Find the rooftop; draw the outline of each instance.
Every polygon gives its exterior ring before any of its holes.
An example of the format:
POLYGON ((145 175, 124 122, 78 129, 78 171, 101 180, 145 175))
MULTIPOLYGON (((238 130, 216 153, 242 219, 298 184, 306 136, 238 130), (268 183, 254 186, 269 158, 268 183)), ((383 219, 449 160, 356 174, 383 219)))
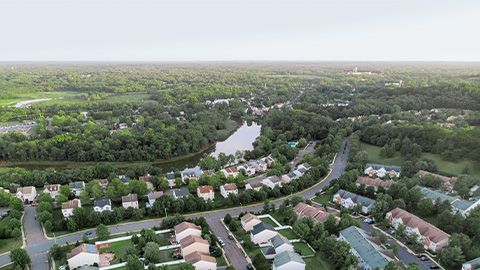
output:
POLYGON ((384 168, 386 172, 391 171, 399 172, 401 171, 401 167, 399 166, 390 166, 378 164, 368 164, 367 163, 366 168, 372 167, 375 170, 380 170, 378 169, 384 168))
POLYGON ((72 250, 68 255, 67 253, 67 259, 69 259, 83 252, 92 253, 97 253, 98 255, 98 251, 95 245, 83 244, 73 249, 72 250))
POLYGON ((78 199, 73 199, 73 200, 66 202, 62 203, 62 207, 60 208, 65 209, 71 209, 73 208, 78 207, 82 204, 80 204, 80 200, 78 199))
POLYGON ((359 184, 364 184, 368 186, 374 186, 376 187, 381 186, 387 189, 396 181, 392 180, 384 181, 382 179, 378 178, 372 179, 374 178, 366 177, 361 177, 361 176, 357 178, 356 183, 359 184))
POLYGON ((242 215, 241 221, 245 223, 247 223, 251 221, 252 220, 257 219, 255 220, 260 220, 256 215, 249 213, 247 214, 243 216, 242 215))
POLYGON ((133 202, 138 201, 137 196, 137 194, 129 194, 126 196, 122 196, 122 203, 127 202, 133 202))
POLYGON ((175 195, 175 196, 179 197, 181 196, 185 196, 190 194, 188 189, 184 188, 183 188, 173 191, 175 195))
POLYGON ((275 231, 276 231, 272 225, 263 222, 254 226, 251 232, 254 236, 255 235, 266 230, 275 231))
POLYGON ((164 194, 163 191, 155 191, 157 192, 152 192, 147 195, 148 199, 150 200, 154 200, 159 197, 163 195, 164 194))
POLYGON ((188 229, 196 229, 201 231, 202 229, 201 227, 189 222, 182 222, 174 227, 175 233, 179 233, 188 229))
POLYGON ((194 264, 200 261, 205 261, 207 262, 216 263, 216 259, 206 254, 203 254, 197 251, 192 253, 191 253, 184 257, 185 261, 185 262, 190 264, 194 264))
POLYGON ((235 183, 228 183, 230 184, 226 184, 223 186, 226 191, 230 191, 237 190, 237 187, 235 183))
POLYGON ((213 192, 211 193, 215 192, 214 191, 212 186, 201 186, 199 187, 198 188, 198 189, 201 194, 213 192))
POLYGON ((209 242, 198 236, 193 235, 189 235, 181 240, 180 241, 181 248, 183 249, 195 243, 199 243, 209 245, 209 242))
POLYGON ((344 199, 350 198, 355 203, 359 203, 367 207, 375 203, 375 201, 369 198, 358 195, 354 193, 349 192, 342 189, 341 189, 336 193, 338 194, 344 199))
POLYGON ((305 265, 305 263, 302 258, 298 254, 294 252, 285 251, 281 253, 280 253, 274 257, 274 261, 273 263, 277 268, 283 265, 292 261, 300 263, 305 265))
POLYGON ((111 205, 111 203, 110 199, 100 199, 102 200, 98 200, 94 201, 94 207, 102 207, 102 208, 107 205, 111 205))
POLYGON ((430 174, 437 178, 441 179, 443 182, 443 184, 452 184, 458 179, 455 177, 448 177, 437 174, 431 173, 427 171, 420 170, 415 174, 419 176, 419 177, 423 177, 430 174))

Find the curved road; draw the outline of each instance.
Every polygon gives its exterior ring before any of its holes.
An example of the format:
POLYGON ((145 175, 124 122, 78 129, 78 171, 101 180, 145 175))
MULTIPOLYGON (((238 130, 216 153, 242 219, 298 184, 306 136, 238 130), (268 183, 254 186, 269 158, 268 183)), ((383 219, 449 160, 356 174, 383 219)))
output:
MULTIPOLYGON (((235 269, 243 269, 247 263, 243 254, 233 241, 228 240, 227 232, 220 223, 219 219, 224 217, 228 213, 234 216, 239 214, 244 211, 261 211, 264 205, 260 205, 221 210, 213 212, 191 214, 186 216, 195 218, 202 216, 206 218, 214 233, 226 242, 224 249, 235 269)), ((46 270, 50 268, 45 262, 47 259, 46 253, 55 242, 54 240, 45 239, 39 223, 34 218, 36 210, 32 207, 25 207, 25 232, 27 240, 27 247, 25 248, 31 257, 33 265, 33 270, 46 270)), ((347 163, 350 146, 350 142, 346 138, 342 143, 334 163, 330 166, 331 172, 329 176, 324 181, 312 188, 296 194, 304 198, 310 198, 314 196, 316 192, 321 190, 325 186, 329 184, 331 180, 337 178, 344 173, 344 169, 347 163)), ((138 231, 144 228, 149 228, 159 225, 160 219, 146 221, 109 226, 109 230, 112 234, 119 233, 123 233, 131 231, 138 231)), ((82 240, 83 232, 57 238, 56 242, 61 245, 67 242, 71 243, 82 240)), ((0 266, 10 262, 8 255, 0 256, 0 266)), ((273 201, 278 207, 286 198, 273 201)), ((304 151, 300 151, 299 155, 302 155, 314 148, 311 146, 304 151)), ((91 237, 95 237, 95 232, 93 231, 91 237)))

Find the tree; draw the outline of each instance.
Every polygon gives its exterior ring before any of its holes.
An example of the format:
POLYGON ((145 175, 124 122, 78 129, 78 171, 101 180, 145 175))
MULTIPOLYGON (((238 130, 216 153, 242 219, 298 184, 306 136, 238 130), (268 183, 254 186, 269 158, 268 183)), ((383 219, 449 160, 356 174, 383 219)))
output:
POLYGON ((9 206, 10 204, 11 209, 14 209, 21 212, 24 210, 23 204, 22 200, 16 197, 12 197, 11 196, 9 206))
POLYGON ((384 233, 380 233, 379 235, 379 239, 381 243, 385 245, 386 244, 388 239, 387 237, 384 233))
POLYGON ((68 185, 64 185, 60 186, 60 188, 59 193, 64 196, 68 198, 66 199, 69 199, 74 196, 71 195, 73 195, 71 190, 70 189, 68 185))
POLYGON ((324 224, 324 226, 325 230, 329 232, 331 234, 335 235, 337 232, 337 222, 336 217, 332 214, 330 214, 327 218, 324 224))
POLYGON ((103 224, 101 224, 97 227, 96 231, 96 235, 99 241, 103 241, 108 239, 110 235, 110 233, 108 229, 108 227, 103 224))
POLYGON ((226 225, 230 224, 230 223, 232 220, 232 215, 231 217, 230 213, 227 213, 224 218, 224 222, 226 225))
POLYGON ((310 234, 310 228, 306 223, 302 223, 298 222, 294 224, 292 228, 295 233, 300 236, 301 239, 305 240, 310 234))
POLYGON ((441 264, 447 268, 451 269, 460 268, 461 264, 465 261, 465 258, 460 247, 458 246, 448 246, 444 248, 439 250, 438 255, 441 264))
POLYGON ((228 226, 229 230, 233 232, 236 232, 237 231, 239 226, 238 225, 236 221, 232 221, 228 226))
POLYGON ((58 260, 63 257, 64 252, 62 247, 60 247, 56 242, 55 245, 54 243, 50 249, 50 253, 52 257, 56 260, 58 260))
POLYGON ((139 260, 138 256, 134 255, 128 255, 127 260, 126 269, 129 270, 143 270, 143 268, 139 260))
POLYGON ((398 254, 400 249, 398 245, 394 242, 393 241, 390 245, 390 247, 392 250, 395 256, 399 255, 398 254))
POLYGON ((22 269, 26 269, 29 264, 31 263, 31 259, 27 252, 23 249, 21 248, 17 248, 13 250, 10 253, 9 257, 15 267, 19 267, 22 269))
POLYGON ((22 236, 21 230, 18 228, 14 228, 11 234, 12 237, 14 238, 18 238, 22 236))
POLYGON ((146 260, 148 260, 149 263, 158 263, 161 261, 161 257, 159 251, 159 246, 157 243, 153 242, 149 242, 146 244, 144 256, 146 260))
POLYGON ((46 222, 45 220, 44 227, 47 232, 50 232, 52 230, 52 226, 53 226, 51 221, 49 220, 47 220, 46 222))
POLYGON ((61 203, 66 202, 68 201, 68 197, 64 196, 66 195, 61 194, 56 197, 57 203, 61 205, 61 203))
POLYGON ((257 254, 254 258, 252 262, 254 266, 260 268, 264 266, 267 262, 267 261, 263 254, 262 253, 258 253, 260 254, 257 254))
POLYGON ((407 229, 406 225, 402 224, 399 224, 395 230, 397 235, 402 236, 400 237, 405 237, 406 233, 406 229, 407 229))
POLYGON ((129 245, 122 251, 124 252, 120 254, 120 257, 121 261, 126 262, 128 260, 128 256, 132 255, 134 256, 138 256, 138 252, 136 248, 134 246, 130 245, 129 245))
POLYGON ((434 206, 432 200, 428 198, 421 200, 419 204, 418 205, 418 209, 420 212, 420 214, 427 217, 432 215, 434 210, 434 206))

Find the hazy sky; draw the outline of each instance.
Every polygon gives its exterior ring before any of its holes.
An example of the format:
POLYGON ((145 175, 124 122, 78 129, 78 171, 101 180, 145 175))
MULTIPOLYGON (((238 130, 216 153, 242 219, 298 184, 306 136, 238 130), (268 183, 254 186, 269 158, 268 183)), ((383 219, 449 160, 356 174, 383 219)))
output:
POLYGON ((415 60, 480 61, 480 0, 364 0, 319 0, 315 1, 249 0, 236 1, 232 0, 205 1, 174 0, 170 1, 156 0, 0 0, 0 61, 185 61, 208 60, 375 60, 393 60, 398 61, 415 60))

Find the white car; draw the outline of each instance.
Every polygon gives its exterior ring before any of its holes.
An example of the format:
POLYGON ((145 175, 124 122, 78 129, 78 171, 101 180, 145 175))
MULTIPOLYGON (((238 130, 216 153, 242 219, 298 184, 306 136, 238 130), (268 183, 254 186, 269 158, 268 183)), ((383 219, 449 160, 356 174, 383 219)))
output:
POLYGON ((368 218, 363 220, 365 221, 364 222, 369 224, 373 223, 373 220, 372 220, 368 218))
POLYGON ((220 242, 221 247, 225 246, 225 245, 224 241, 220 238, 218 238, 219 244, 220 242))

